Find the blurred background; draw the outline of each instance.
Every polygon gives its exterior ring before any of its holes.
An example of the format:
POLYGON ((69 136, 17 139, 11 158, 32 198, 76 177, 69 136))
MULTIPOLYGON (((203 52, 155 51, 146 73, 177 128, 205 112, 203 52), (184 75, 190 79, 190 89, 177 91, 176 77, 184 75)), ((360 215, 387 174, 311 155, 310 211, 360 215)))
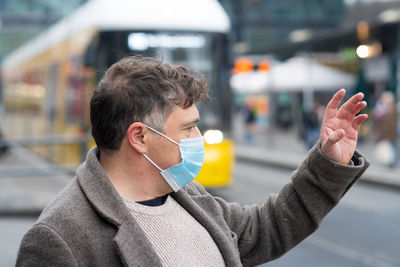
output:
POLYGON ((95 85, 110 65, 127 55, 141 55, 157 57, 169 63, 186 65, 196 72, 204 73, 209 81, 211 101, 199 104, 201 119, 200 128, 206 140, 205 164, 197 180, 209 189, 211 193, 243 204, 262 203, 269 193, 277 193, 319 138, 319 129, 326 104, 338 89, 346 88, 348 97, 362 91, 368 104, 365 111, 370 117, 360 130, 358 150, 371 161, 372 165, 334 211, 330 213, 316 233, 281 258, 262 266, 400 266, 400 214, 399 117, 400 101, 400 0, 394 0, 163 0, 50 0, 0 0, 0 266, 13 266, 21 237, 35 221, 43 208, 73 177, 77 167, 85 158, 87 150, 95 144, 91 136, 88 104, 95 85))

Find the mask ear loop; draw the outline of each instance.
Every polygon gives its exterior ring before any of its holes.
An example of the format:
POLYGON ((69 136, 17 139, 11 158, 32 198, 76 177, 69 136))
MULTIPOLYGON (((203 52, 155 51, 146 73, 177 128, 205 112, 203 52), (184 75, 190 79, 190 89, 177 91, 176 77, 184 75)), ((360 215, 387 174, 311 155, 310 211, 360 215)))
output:
POLYGON ((164 171, 156 164, 144 153, 143 152, 143 156, 153 165, 161 172, 162 171, 164 171))
POLYGON ((170 141, 178 145, 179 147, 179 143, 178 143, 169 137, 160 132, 153 128, 147 125, 145 125, 145 126, 158 134, 164 137, 170 141))
MULTIPOLYGON (((153 131, 158 134, 164 137, 170 141, 178 145, 179 147, 179 144, 175 141, 169 137, 165 135, 153 128, 147 125, 145 125, 145 126, 153 131)), ((143 152, 143 156, 153 165, 161 172, 162 171, 164 171, 156 164, 144 153, 143 152)))

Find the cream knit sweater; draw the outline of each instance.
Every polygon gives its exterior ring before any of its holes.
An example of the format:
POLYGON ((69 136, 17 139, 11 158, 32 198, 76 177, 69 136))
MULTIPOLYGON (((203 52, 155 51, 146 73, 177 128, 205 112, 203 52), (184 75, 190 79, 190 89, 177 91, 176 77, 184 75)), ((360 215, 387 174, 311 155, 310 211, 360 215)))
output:
POLYGON ((169 195, 164 205, 154 207, 142 205, 131 201, 124 198, 124 202, 147 236, 161 260, 163 266, 219 266, 225 266, 222 256, 217 246, 205 228, 198 222, 169 195))

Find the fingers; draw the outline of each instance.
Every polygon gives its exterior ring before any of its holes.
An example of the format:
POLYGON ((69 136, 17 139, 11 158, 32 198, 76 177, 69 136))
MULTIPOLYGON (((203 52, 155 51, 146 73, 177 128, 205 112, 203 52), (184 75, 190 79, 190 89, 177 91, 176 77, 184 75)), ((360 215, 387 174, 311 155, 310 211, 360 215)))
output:
MULTIPOLYGON (((350 98, 347 102, 342 105, 338 112, 338 116, 342 118, 348 118, 353 116, 357 113, 354 113, 360 106, 361 105, 357 106, 364 97, 364 94, 362 93, 358 93, 350 98)), ((357 112, 358 113, 360 110, 357 112)))
POLYGON ((353 109, 352 114, 357 114, 363 109, 367 106, 367 103, 364 101, 357 103, 355 107, 353 109))
POLYGON ((357 131, 359 131, 360 128, 362 124, 368 117, 368 115, 366 114, 363 114, 359 115, 353 119, 352 123, 352 127, 357 131))
POLYGON ((325 117, 327 118, 331 118, 335 117, 339 105, 343 98, 346 93, 346 91, 345 89, 341 89, 336 93, 335 94, 327 105, 325 113, 325 117))

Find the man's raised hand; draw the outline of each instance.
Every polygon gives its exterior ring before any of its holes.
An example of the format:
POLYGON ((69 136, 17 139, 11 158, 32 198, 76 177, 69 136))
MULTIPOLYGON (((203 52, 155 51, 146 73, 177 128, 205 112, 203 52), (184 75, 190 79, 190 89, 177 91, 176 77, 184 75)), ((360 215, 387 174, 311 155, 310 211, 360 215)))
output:
POLYGON ((363 114, 356 116, 361 110, 367 106, 366 102, 361 100, 365 97, 361 92, 353 96, 338 109, 339 105, 346 93, 346 89, 340 89, 333 97, 327 105, 322 124, 320 138, 322 151, 325 156, 334 161, 343 164, 348 164, 353 156, 357 144, 358 132, 362 123, 369 117, 365 114, 363 114))

